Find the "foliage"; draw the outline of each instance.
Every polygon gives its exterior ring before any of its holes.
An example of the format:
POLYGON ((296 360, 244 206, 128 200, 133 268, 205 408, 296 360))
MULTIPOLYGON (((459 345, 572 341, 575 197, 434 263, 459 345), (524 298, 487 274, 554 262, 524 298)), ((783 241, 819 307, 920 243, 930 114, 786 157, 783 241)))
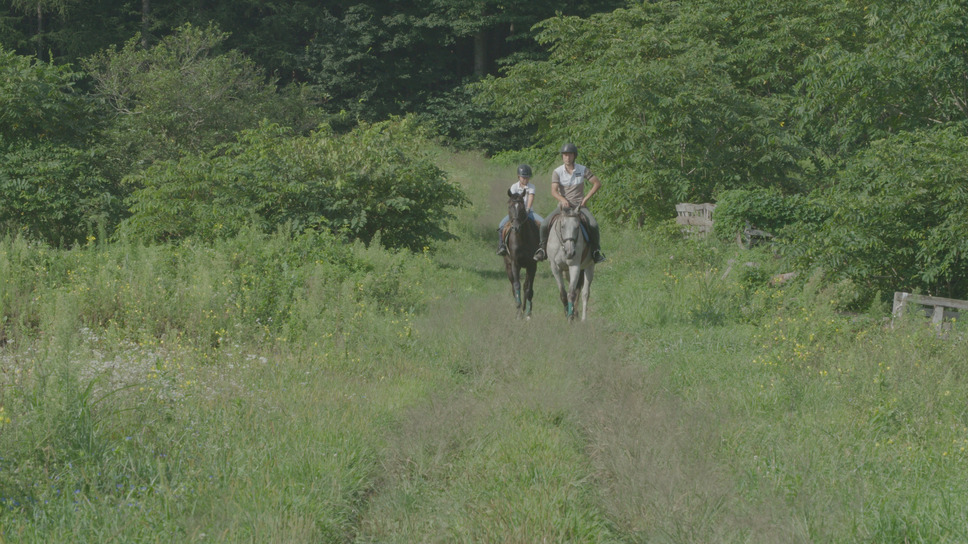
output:
POLYGON ((775 189, 768 188, 740 189, 724 191, 718 196, 715 212, 714 230, 721 238, 730 238, 747 228, 747 221, 750 226, 775 234, 791 223, 803 220, 810 215, 811 203, 807 198, 797 194, 785 196, 775 189))
POLYGON ((139 169, 156 160, 173 159, 184 153, 198 153, 233 140, 239 130, 256 127, 263 118, 302 130, 315 126, 317 120, 307 101, 310 97, 302 92, 279 93, 273 81, 266 82, 263 70, 237 51, 219 52, 228 35, 212 26, 204 28, 184 25, 149 49, 143 49, 137 38, 129 40, 120 50, 113 48, 86 59, 85 66, 95 81, 94 96, 105 104, 113 117, 111 128, 107 133, 111 141, 104 144, 122 165, 122 175, 127 173, 127 164, 139 169))
POLYGON ((97 156, 70 147, 44 143, 27 143, 0 154, 0 230, 10 233, 18 232, 30 238, 41 240, 56 246, 68 246, 83 242, 111 231, 121 215, 121 207, 117 187, 100 173, 97 156))
POLYGON ((75 88, 79 75, 66 66, 55 66, 0 49, 0 231, 14 232, 55 245, 72 245, 102 231, 110 231, 119 219, 120 210, 117 187, 102 174, 100 157, 96 152, 82 151, 94 136, 98 121, 89 100, 75 88))
POLYGON ((128 235, 147 240, 165 240, 198 237, 206 240, 233 235, 250 222, 269 232, 286 223, 296 230, 316 226, 368 243, 378 238, 385 246, 417 250, 448 237, 445 226, 452 215, 448 208, 464 205, 462 190, 447 181, 420 144, 424 140, 419 128, 410 120, 402 120, 363 126, 341 137, 323 129, 305 137, 293 136, 287 129, 269 124, 242 133, 237 141, 211 152, 185 156, 181 160, 160 162, 126 181, 137 188, 131 197, 131 216, 123 226, 128 235))
POLYGON ((34 58, 19 55, 0 46, 0 146, 25 141, 46 141, 81 144, 96 122, 90 102, 76 87, 79 75, 68 66, 57 66, 39 61, 34 58))
POLYGON ((795 189, 804 151, 783 120, 783 104, 759 80, 751 82, 750 67, 786 56, 762 45, 760 54, 751 58, 751 42, 735 46, 716 35, 723 23, 748 14, 759 20, 777 16, 778 6, 759 13, 742 3, 696 2, 686 5, 678 3, 647 3, 586 19, 559 17, 542 22, 538 39, 552 51, 549 61, 520 63, 511 67, 505 78, 491 80, 484 89, 499 109, 537 126, 540 146, 552 148, 567 140, 578 142, 588 163, 612 188, 600 200, 611 217, 637 220, 644 216, 669 216, 674 202, 707 200, 722 189, 773 186, 795 189))
POLYGON ((965 124, 958 124, 935 130, 906 132, 875 142, 838 174, 830 188, 811 196, 828 213, 821 220, 801 222, 787 233, 784 251, 803 267, 821 267, 835 279, 847 278, 866 288, 867 292, 907 290, 960 298, 968 297, 968 276, 965 272, 968 230, 968 163, 964 151, 968 142, 965 124))
POLYGON ((497 115, 477 98, 473 91, 473 85, 465 85, 456 88, 440 97, 429 99, 424 113, 420 114, 438 132, 443 143, 455 149, 480 151, 486 155, 492 155, 499 152, 525 148, 529 145, 531 136, 531 127, 521 123, 515 116, 497 115))
POLYGON ((856 14, 843 21, 839 29, 840 36, 811 51, 805 60, 806 75, 799 84, 794 109, 799 118, 804 135, 818 146, 818 154, 844 159, 870 142, 901 131, 933 128, 943 123, 964 121, 968 112, 968 93, 964 84, 964 75, 968 69, 968 6, 961 2, 918 0, 900 3, 883 0, 863 4, 850 2, 850 10, 856 14), (856 13, 863 15, 863 21, 857 20, 856 13))

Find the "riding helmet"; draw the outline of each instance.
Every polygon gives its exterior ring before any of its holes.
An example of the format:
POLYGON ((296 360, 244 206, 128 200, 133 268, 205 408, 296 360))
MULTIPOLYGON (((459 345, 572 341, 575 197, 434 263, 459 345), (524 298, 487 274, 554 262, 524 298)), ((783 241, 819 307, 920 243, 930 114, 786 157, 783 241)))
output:
POLYGON ((517 175, 521 177, 530 178, 532 177, 532 170, 530 166, 526 164, 522 164, 518 166, 517 175))
POLYGON ((574 153, 577 159, 578 151, 577 146, 572 143, 565 143, 561 149, 560 154, 569 153, 574 153))

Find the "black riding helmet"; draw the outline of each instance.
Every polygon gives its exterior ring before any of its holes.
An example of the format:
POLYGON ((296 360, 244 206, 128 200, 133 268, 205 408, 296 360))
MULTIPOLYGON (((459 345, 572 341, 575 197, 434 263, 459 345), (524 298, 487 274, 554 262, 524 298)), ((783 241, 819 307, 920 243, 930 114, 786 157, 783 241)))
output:
POLYGON ((530 166, 526 164, 520 164, 517 169, 517 175, 521 177, 531 178, 533 174, 532 175, 532 170, 530 166))
POLYGON ((570 153, 574 153, 577 159, 578 151, 577 146, 572 143, 567 143, 563 145, 559 154, 570 153))

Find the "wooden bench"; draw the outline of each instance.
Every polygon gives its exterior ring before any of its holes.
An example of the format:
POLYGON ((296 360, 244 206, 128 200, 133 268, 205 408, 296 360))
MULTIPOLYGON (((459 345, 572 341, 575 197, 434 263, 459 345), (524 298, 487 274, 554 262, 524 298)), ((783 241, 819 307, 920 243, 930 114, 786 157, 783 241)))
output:
POLYGON ((900 292, 895 292, 892 315, 896 317, 902 316, 910 303, 923 307, 924 314, 930 317, 933 324, 940 328, 946 319, 950 320, 959 317, 960 311, 968 311, 968 301, 900 292))
POLYGON ((716 205, 709 203, 698 204, 684 203, 680 203, 675 205, 677 214, 676 220, 677 224, 683 226, 682 231, 686 234, 692 234, 702 236, 706 236, 713 231, 713 215, 716 205))

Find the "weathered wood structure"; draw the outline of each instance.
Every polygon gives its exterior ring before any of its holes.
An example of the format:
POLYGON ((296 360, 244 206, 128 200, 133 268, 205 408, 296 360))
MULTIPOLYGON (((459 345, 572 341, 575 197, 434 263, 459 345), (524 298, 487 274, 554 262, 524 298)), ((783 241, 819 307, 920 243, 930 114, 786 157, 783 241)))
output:
POLYGON ((686 203, 678 203, 676 207, 677 216, 675 221, 682 226, 683 233, 701 236, 705 236, 712 232, 713 226, 713 215, 716 205, 711 203, 696 204, 686 203))
POLYGON ((748 249, 762 242, 771 240, 774 236, 770 233, 753 227, 748 220, 746 221, 744 230, 737 234, 737 242, 740 246, 748 249))
POLYGON ((946 319, 950 320, 959 317, 960 311, 968 311, 968 301, 955 299, 914 294, 903 292, 895 292, 892 313, 894 317, 901 317, 910 305, 916 305, 921 308, 925 315, 931 317, 931 322, 940 328, 946 319))

